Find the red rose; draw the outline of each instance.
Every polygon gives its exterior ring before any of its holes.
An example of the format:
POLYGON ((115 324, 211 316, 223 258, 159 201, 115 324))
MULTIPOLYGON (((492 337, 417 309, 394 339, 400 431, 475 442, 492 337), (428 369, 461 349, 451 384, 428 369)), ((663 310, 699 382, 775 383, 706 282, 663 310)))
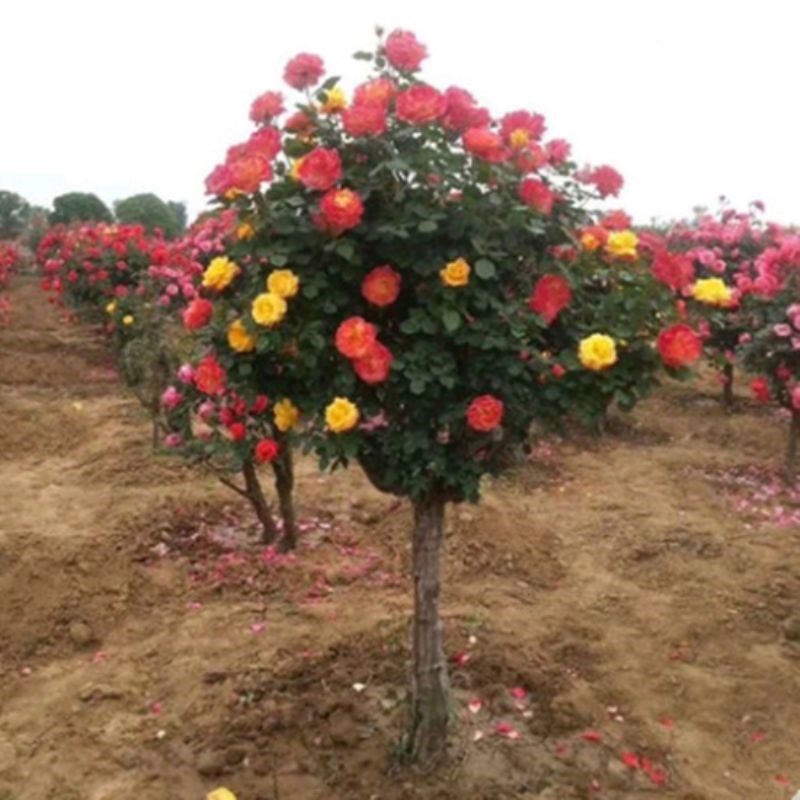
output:
POLYGON ((390 265, 376 267, 365 276, 362 285, 362 295, 368 302, 380 307, 385 307, 394 303, 399 295, 401 286, 401 277, 390 265))
POLYGON ((354 316, 343 321, 339 326, 335 335, 335 346, 340 353, 350 359, 364 358, 372 346, 376 342, 377 330, 375 326, 358 316, 354 316))
POLYGON ((437 90, 427 85, 415 85, 399 94, 396 103, 396 112, 399 119, 410 124, 421 125, 432 123, 438 119, 445 113, 447 104, 445 97, 437 90))
POLYGON ((651 272, 656 279, 676 292, 679 292, 693 283, 695 279, 695 268, 690 258, 682 254, 672 253, 662 249, 655 254, 651 267, 651 272))
POLYGON ((230 187, 249 194, 256 192, 263 181, 271 180, 272 171, 268 160, 257 154, 242 154, 227 163, 227 167, 230 174, 230 187))
POLYGON ((280 450, 280 445, 275 439, 263 439, 258 442, 255 448, 254 456, 256 461, 260 463, 269 463, 275 460, 279 454, 280 450))
POLYGON ((468 425, 474 430, 481 432, 489 432, 500 426, 504 412, 504 405, 502 401, 492 395, 487 394, 475 398, 470 404, 466 413, 468 425))
POLYGON ((555 378, 560 378, 566 374, 566 370, 563 365, 557 363, 551 367, 551 371, 555 378))
POLYGON ((255 99, 252 104, 250 111, 250 118, 253 122, 258 123, 268 122, 272 118, 280 115, 284 111, 284 107, 283 103, 284 99, 281 93, 273 91, 268 91, 255 99))
POLYGON ((523 173, 535 172, 547 164, 547 155, 541 146, 536 143, 531 143, 522 150, 516 153, 514 159, 514 164, 517 170, 523 173))
POLYGON ((547 325, 551 324, 562 310, 569 304, 572 296, 569 284, 561 275, 548 274, 540 277, 535 286, 529 304, 530 309, 540 315, 547 325))
POLYGON ((247 433, 246 426, 240 422, 234 422, 228 426, 228 431, 230 436, 233 441, 241 441, 246 438, 247 433))
POLYGON ((450 87, 445 92, 446 108, 442 123, 447 129, 460 132, 472 128, 487 128, 491 121, 491 117, 487 109, 478 107, 474 99, 470 93, 457 87, 450 87))
POLYGON ((258 415, 264 413, 267 409, 269 405, 269 397, 260 393, 256 398, 250 408, 251 414, 258 415))
POLYGON ((354 227, 360 223, 364 210, 363 204, 358 194, 348 189, 332 189, 323 196, 320 205, 321 220, 330 231, 337 234, 354 227))
POLYGON ((599 224, 609 230, 613 230, 620 231, 629 229, 632 224, 631 217, 625 212, 621 210, 616 210, 607 213, 601 220, 599 224))
POLYGON ((549 160, 551 164, 556 165, 564 164, 570 156, 571 150, 571 145, 566 141, 562 139, 556 139, 549 142, 544 146, 549 160))
POLYGON ((422 62, 428 55, 426 47, 419 42, 413 33, 398 29, 392 32, 387 38, 385 45, 385 51, 387 59, 392 66, 399 70, 411 72, 417 70, 422 62))
POLYGON ((298 111, 287 118, 284 124, 284 129, 290 132, 298 134, 308 134, 314 130, 315 126, 314 121, 302 111, 298 111))
POLYGON ((340 156, 336 150, 319 147, 313 150, 303 158, 298 173, 301 182, 308 188, 319 191, 327 191, 342 178, 342 169, 340 156))
POLYGON ((603 165, 590 171, 586 177, 586 182, 594 184, 600 196, 604 198, 610 195, 617 196, 624 183, 623 177, 616 170, 609 166, 603 165))
POLYGON ((275 127, 263 127, 252 134, 246 145, 247 152, 251 154, 260 156, 271 162, 281 150, 281 139, 280 132, 275 127))
POLYGON ((211 318, 213 313, 213 305, 209 300, 202 298, 195 298, 190 302, 182 313, 182 317, 184 325, 188 330, 197 330, 207 325, 211 318))
POLYGON ((355 89, 353 105, 366 106, 378 106, 386 110, 397 92, 397 88, 394 82, 387 78, 378 78, 360 85, 355 89))
POLYGON ((495 163, 503 162, 507 157, 507 150, 500 135, 485 127, 483 128, 470 128, 463 135, 464 150, 484 160, 495 163))
POLYGON ((677 369, 684 367, 700 358, 703 348, 701 338, 692 328, 680 322, 664 330, 658 336, 657 345, 659 353, 663 361, 667 366, 677 369))
POLYGON ((207 177, 205 182, 206 194, 222 195, 230 188, 230 173, 226 165, 217 165, 207 177))
POLYGON ((345 132, 354 137, 382 135, 387 129, 387 117, 385 109, 379 105, 369 105, 357 103, 342 111, 341 115, 345 132))
POLYGON ((768 403, 771 399, 771 393, 768 381, 763 377, 757 377, 752 380, 750 384, 750 388, 756 400, 762 403, 768 403))
POLYGON ((379 342, 374 341, 369 347, 365 355, 352 361, 352 365, 359 378, 369 384, 375 384, 383 382, 388 378, 393 358, 392 354, 389 349, 379 342))
POLYGON ((541 213, 547 215, 551 213, 555 199, 555 195, 542 181, 532 178, 527 178, 520 183, 518 190, 520 199, 528 206, 534 208, 541 213))
POLYGON ((195 384, 200 391, 209 395, 221 395, 225 390, 226 372, 218 363, 213 355, 209 355, 202 359, 195 371, 194 378, 195 384))
POLYGON ((287 84, 299 91, 315 85, 325 72, 322 59, 317 55, 301 53, 289 61, 285 67, 284 78, 287 84))
POLYGON ((535 141, 541 138, 546 129, 544 117, 542 115, 525 111, 516 111, 506 114, 501 121, 501 134, 504 140, 510 140, 515 132, 525 132, 529 141, 535 141))

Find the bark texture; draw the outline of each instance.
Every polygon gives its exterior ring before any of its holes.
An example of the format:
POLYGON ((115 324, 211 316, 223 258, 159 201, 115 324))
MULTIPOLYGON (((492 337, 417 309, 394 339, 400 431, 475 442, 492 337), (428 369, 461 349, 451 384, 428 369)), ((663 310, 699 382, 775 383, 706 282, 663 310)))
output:
POLYGON ((414 611, 412 645, 412 691, 410 744, 409 751, 411 760, 426 768, 432 766, 444 755, 450 715, 450 689, 443 643, 443 633, 439 610, 440 596, 440 568, 444 529, 445 496, 435 491, 423 499, 414 501, 413 562, 414 584, 414 611))

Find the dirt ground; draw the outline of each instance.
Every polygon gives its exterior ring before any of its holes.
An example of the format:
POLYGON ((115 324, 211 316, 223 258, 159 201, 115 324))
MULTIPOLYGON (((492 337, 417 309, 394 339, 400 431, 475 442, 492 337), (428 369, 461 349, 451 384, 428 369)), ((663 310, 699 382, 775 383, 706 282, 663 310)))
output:
POLYGON ((630 416, 614 418, 603 438, 541 442, 529 463, 488 487, 483 505, 453 508, 448 524, 444 614, 458 720, 447 765, 430 776, 399 768, 393 760, 404 725, 407 653, 409 507, 373 491, 357 471, 320 477, 310 462, 301 464, 297 497, 304 530, 297 558, 281 558, 257 545, 248 511, 221 484, 151 451, 149 422, 117 382, 101 342, 85 327, 63 324, 30 278, 19 278, 13 288, 13 318, 0 340, 0 800, 201 800, 212 787, 227 786, 242 800, 570 800, 574 798, 716 800, 790 798, 800 787, 800 492, 782 493, 773 476, 786 431, 781 420, 740 396, 737 414, 721 414, 712 376, 697 384, 670 384, 630 416))

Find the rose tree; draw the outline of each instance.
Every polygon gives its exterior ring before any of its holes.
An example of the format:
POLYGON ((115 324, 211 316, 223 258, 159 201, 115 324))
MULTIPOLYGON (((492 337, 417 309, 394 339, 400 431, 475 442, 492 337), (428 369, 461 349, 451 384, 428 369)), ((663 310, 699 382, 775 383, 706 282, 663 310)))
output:
MULTIPOLYGON (((432 762, 443 753, 451 711, 439 605, 441 548, 446 503, 478 500, 483 476, 500 471, 505 449, 526 439, 532 420, 554 423, 573 413, 596 419, 623 384, 625 404, 630 406, 658 363, 654 348, 638 336, 640 294, 629 292, 629 280, 611 277, 633 236, 617 236, 604 265, 605 279, 562 254, 575 244, 573 232, 591 222, 581 206, 587 198, 616 192, 622 180, 609 166, 577 173, 564 140, 544 141, 545 121, 539 114, 518 110, 496 120, 462 88, 439 90, 419 80, 418 70, 427 50, 409 32, 395 31, 373 51, 356 57, 373 65, 374 73, 354 90, 350 104, 334 77, 321 84, 325 69, 321 58, 304 53, 288 62, 286 82, 304 95, 287 118, 282 93, 268 91, 254 102, 250 115, 260 126, 248 140, 231 148, 206 181, 209 191, 237 211, 247 228, 223 265, 204 282, 208 306, 200 356, 214 365, 215 391, 233 390, 250 401, 261 394, 298 411, 291 434, 317 453, 324 468, 358 462, 377 489, 410 498, 413 508, 412 554, 414 582, 411 719, 407 750, 415 761, 432 762)), ((677 366, 683 366, 685 348, 672 348, 677 366)))

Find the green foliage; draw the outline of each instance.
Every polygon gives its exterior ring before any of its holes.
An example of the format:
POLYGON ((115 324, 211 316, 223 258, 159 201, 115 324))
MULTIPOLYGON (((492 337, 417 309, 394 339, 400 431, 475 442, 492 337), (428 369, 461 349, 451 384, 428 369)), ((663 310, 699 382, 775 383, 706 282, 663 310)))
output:
POLYGON ((185 226, 185 207, 181 203, 167 204, 153 193, 142 193, 115 202, 114 209, 117 221, 122 224, 142 224, 148 233, 153 233, 157 228, 161 230, 166 239, 172 239, 177 237, 185 226), (183 213, 180 220, 176 215, 176 210, 183 213))
POLYGON ((53 200, 53 210, 50 214, 50 225, 63 224, 69 224, 75 222, 112 222, 111 212, 101 199, 91 193, 74 192, 61 195, 53 200))
POLYGON ((0 240, 15 238, 21 234, 30 218, 31 208, 27 201, 18 194, 7 190, 0 190, 0 240))

